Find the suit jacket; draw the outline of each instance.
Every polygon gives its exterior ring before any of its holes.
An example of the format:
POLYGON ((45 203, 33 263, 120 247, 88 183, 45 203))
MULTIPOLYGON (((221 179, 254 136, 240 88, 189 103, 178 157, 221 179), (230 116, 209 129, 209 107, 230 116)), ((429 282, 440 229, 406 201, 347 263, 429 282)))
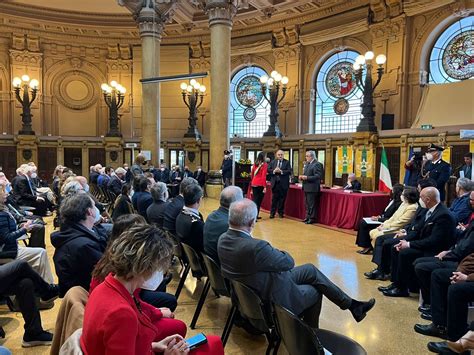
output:
POLYGON ((151 193, 146 191, 147 192, 140 192, 137 201, 137 209, 136 207, 137 212, 141 215, 146 219, 147 217, 147 210, 149 206, 153 203, 153 199, 152 198, 151 193))
POLYGON ((162 182, 166 184, 169 183, 170 179, 170 170, 165 168, 162 172, 161 169, 154 169, 153 172, 154 177, 155 181, 160 182, 162 182))
POLYGON ((304 290, 304 285, 297 285, 291 276, 291 271, 295 265, 293 258, 287 253, 272 247, 268 242, 254 238, 243 232, 230 229, 220 237, 218 243, 218 253, 221 264, 221 270, 224 277, 241 282, 255 290, 264 301, 273 302, 287 308, 296 314, 301 314, 307 306, 308 301, 304 304, 306 297, 304 290))
POLYGON ((183 209, 177 217, 176 220, 176 235, 181 242, 186 244, 190 246, 199 253, 204 251, 203 244, 203 232, 204 222, 203 218, 201 214, 197 214, 187 209, 183 208, 183 209))
POLYGON ((402 203, 401 200, 399 200, 395 202, 395 201, 388 206, 386 208, 384 212, 383 212, 378 220, 379 222, 383 222, 392 217, 402 203))
POLYGON ((443 203, 439 203, 429 218, 425 220, 427 209, 422 218, 418 220, 419 226, 421 222, 421 228, 415 233, 405 239, 410 242, 410 247, 416 249, 423 251, 427 256, 436 254, 444 250, 448 250, 454 243, 456 224, 454 217, 443 203))
POLYGON ((470 197, 469 198, 470 193, 467 193, 462 196, 455 199, 452 203, 450 208, 449 209, 454 216, 457 222, 460 223, 466 224, 468 221, 471 214, 470 197))
POLYGON ((179 171, 173 171, 170 176, 170 182, 173 183, 178 183, 178 184, 182 182, 183 176, 183 174, 180 169, 179 171), (176 179, 179 177, 181 179, 176 179))
POLYGON ((148 222, 148 223, 152 223, 156 225, 161 228, 163 228, 164 214, 165 210, 167 207, 167 203, 164 201, 159 200, 161 201, 154 202, 147 208, 146 213, 146 218, 148 222))
POLYGON ((231 179, 232 177, 232 159, 230 158, 228 159, 224 159, 221 166, 222 174, 222 178, 225 182, 225 179, 231 179))
POLYGON ((199 171, 195 171, 193 176, 198 182, 201 187, 204 186, 206 179, 206 174, 205 172, 201 170, 199 173, 199 171))
POLYGON ((182 176, 183 174, 183 179, 187 177, 194 177, 194 173, 190 170, 184 170, 182 176))
POLYGON ((292 172, 292 168, 290 162, 284 158, 281 163, 281 168, 282 172, 275 174, 273 170, 277 167, 279 160, 275 158, 268 166, 267 172, 270 176, 270 180, 272 189, 274 188, 277 183, 279 183, 281 187, 285 189, 289 189, 290 180, 290 176, 292 172))
POLYGON ((12 183, 13 191, 13 195, 19 204, 28 204, 34 202, 36 202, 37 198, 33 185, 26 176, 18 176, 13 179, 12 183))
POLYGON ((116 176, 112 176, 108 183, 108 187, 109 191, 113 192, 117 197, 119 194, 120 196, 123 183, 121 179, 116 176))
POLYGON ((163 228, 167 231, 174 235, 176 234, 176 219, 179 214, 184 206, 184 200, 183 196, 179 195, 170 200, 164 213, 163 228))
POLYGON ((459 262, 460 261, 470 254, 474 252, 474 221, 471 221, 470 225, 466 228, 461 237, 456 244, 456 245, 451 248, 450 253, 445 256, 442 260, 451 260, 459 262))
POLYGON ((418 207, 418 203, 410 204, 406 203, 402 203, 397 210, 392 216, 392 217, 387 220, 383 223, 384 228, 389 229, 398 229, 403 227, 411 222, 415 215, 418 207))
POLYGON ((344 187, 344 190, 353 190, 360 191, 362 189, 362 185, 361 184, 358 180, 353 180, 350 186, 349 184, 344 187))
POLYGON ((471 179, 472 175, 472 166, 473 165, 469 166, 465 164, 459 170, 464 172, 464 177, 471 179))
POLYGON ((451 171, 451 165, 441 159, 434 163, 430 161, 427 162, 422 169, 423 176, 426 176, 426 178, 430 178, 436 181, 437 186, 436 186, 440 193, 441 202, 445 200, 445 185, 449 178, 451 171))
POLYGON ((315 159, 309 163, 305 163, 303 171, 303 175, 307 176, 308 178, 302 182, 303 190, 305 192, 320 192, 320 186, 321 180, 324 176, 324 172, 323 165, 315 159))
POLYGON ((95 171, 91 172, 90 175, 89 182, 92 184, 97 184, 98 176, 99 178, 99 173, 95 171))
POLYGON ((228 221, 228 209, 220 207, 218 209, 209 214, 204 225, 203 233, 204 241, 204 252, 218 263, 219 263, 219 259, 217 249, 218 241, 221 235, 227 231, 229 226, 228 221))

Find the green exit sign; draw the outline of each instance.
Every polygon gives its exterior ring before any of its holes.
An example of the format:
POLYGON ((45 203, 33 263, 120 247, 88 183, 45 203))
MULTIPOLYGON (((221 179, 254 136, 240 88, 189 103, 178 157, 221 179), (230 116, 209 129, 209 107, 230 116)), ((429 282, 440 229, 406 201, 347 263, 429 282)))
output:
POLYGON ((425 125, 421 125, 421 129, 425 130, 429 130, 433 129, 433 126, 430 124, 423 124, 425 125))

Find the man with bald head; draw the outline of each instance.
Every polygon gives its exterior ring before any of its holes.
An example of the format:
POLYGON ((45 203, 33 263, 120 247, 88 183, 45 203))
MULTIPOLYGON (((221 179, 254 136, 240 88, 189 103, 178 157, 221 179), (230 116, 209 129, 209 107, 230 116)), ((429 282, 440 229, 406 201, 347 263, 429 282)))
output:
POLYGON ((221 191, 220 198, 220 207, 208 215, 204 227, 204 249, 205 253, 219 263, 217 248, 218 241, 221 235, 227 231, 229 226, 229 208, 232 203, 243 199, 243 193, 240 187, 234 186, 228 186, 221 191))
POLYGON ((266 241, 253 238, 252 233, 255 226, 257 215, 257 208, 253 200, 243 199, 231 204, 229 211, 229 230, 218 239, 218 253, 224 277, 240 282, 251 288, 266 302, 273 302, 286 308, 298 315, 303 317, 306 323, 313 327, 318 327, 319 314, 323 295, 342 309, 350 311, 357 322, 361 321, 375 304, 375 299, 364 302, 354 300, 328 279, 321 271, 311 264, 296 266, 292 257, 287 253, 274 248, 266 241))
POLYGON ((450 248, 454 243, 456 224, 455 218, 447 208, 441 202, 440 197, 440 193, 436 187, 427 187, 421 190, 419 204, 425 209, 424 216, 421 220, 422 226, 418 232, 409 236, 401 234, 401 241, 392 247, 391 268, 391 285, 382 289, 383 295, 393 297, 409 297, 409 285, 413 288, 419 289, 416 280, 413 264, 417 258, 434 256, 441 252, 450 248))
POLYGON ((284 158, 284 153, 281 149, 276 152, 276 157, 268 166, 268 174, 270 177, 272 192, 272 201, 271 205, 270 218, 274 218, 277 210, 280 218, 284 217, 285 202, 290 182, 290 176, 292 172, 292 168, 290 162, 284 158))

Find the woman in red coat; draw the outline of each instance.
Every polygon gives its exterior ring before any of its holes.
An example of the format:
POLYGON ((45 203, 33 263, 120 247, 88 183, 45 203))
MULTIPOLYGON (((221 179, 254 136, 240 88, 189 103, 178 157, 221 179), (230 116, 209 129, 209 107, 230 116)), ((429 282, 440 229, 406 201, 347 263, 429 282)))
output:
MULTIPOLYGON (((268 166, 265 160, 263 153, 258 153, 257 159, 252 167, 251 173, 251 177, 252 197, 253 200, 257 206, 258 213, 259 213, 261 204, 263 200, 266 189, 266 184, 267 168, 268 166)), ((262 218, 257 215, 257 220, 262 218)))
MULTIPOLYGON (((96 287, 91 294, 85 309, 83 331, 80 342, 82 350, 85 355, 105 354, 132 355, 142 355, 160 353, 167 355, 188 354, 189 350, 188 346, 181 335, 177 334, 161 338, 160 333, 154 323, 153 313, 149 313, 148 306, 139 300, 136 293, 144 283, 160 282, 156 274, 168 268, 173 254, 173 244, 158 227, 146 225, 134 225, 119 236, 107 249, 104 257, 109 261, 113 274, 109 274, 104 281, 96 287)), ((219 338, 215 336, 207 336, 208 342, 190 353, 195 354, 224 354, 223 348, 219 338)))

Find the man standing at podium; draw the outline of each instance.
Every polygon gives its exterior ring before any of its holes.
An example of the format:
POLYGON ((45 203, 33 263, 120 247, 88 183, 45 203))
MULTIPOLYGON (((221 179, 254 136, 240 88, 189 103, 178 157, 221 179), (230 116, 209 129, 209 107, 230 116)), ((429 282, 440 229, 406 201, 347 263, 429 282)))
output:
POLYGON ((319 203, 320 184, 324 174, 322 164, 316 160, 316 156, 315 151, 307 151, 305 157, 306 161, 304 165, 303 175, 299 175, 299 180, 302 181, 302 185, 305 196, 306 218, 303 222, 307 224, 311 224, 316 223, 316 216, 319 203))
POLYGON ((277 210, 280 218, 284 218, 284 212, 285 202, 287 194, 289 187, 290 177, 292 170, 290 162, 284 158, 284 153, 281 149, 276 152, 276 158, 269 164, 268 169, 268 174, 270 177, 272 192, 272 201, 270 214, 270 218, 274 218, 277 210))

